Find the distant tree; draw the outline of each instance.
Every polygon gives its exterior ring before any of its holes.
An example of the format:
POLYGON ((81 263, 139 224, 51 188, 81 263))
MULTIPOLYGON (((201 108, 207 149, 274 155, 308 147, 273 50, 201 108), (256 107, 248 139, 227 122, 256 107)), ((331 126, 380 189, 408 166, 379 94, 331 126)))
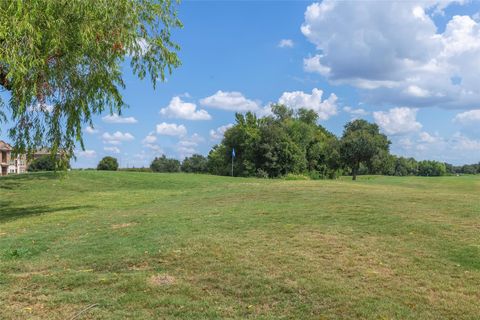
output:
POLYGON ((180 172, 181 165, 179 160, 171 158, 167 158, 164 154, 160 157, 156 157, 152 162, 150 166, 150 167, 153 172, 164 172, 168 173, 175 172, 180 172))
POLYGON ((235 116, 236 120, 236 124, 227 130, 224 134, 222 142, 225 148, 221 149, 224 158, 223 163, 226 164, 226 174, 230 174, 230 165, 232 158, 232 149, 235 149, 234 170, 234 175, 239 176, 254 176, 256 169, 257 157, 260 156, 257 149, 260 138, 260 123, 255 114, 251 112, 248 112, 244 115, 237 113, 235 116))
POLYGON ((418 162, 418 175, 423 176, 442 176, 446 174, 446 168, 445 164, 437 161, 427 160, 422 161, 418 162))
POLYGON ((258 119, 255 114, 248 112, 244 115, 236 113, 236 123, 225 132, 223 142, 212 149, 208 157, 208 164, 209 172, 224 175, 231 174, 232 149, 235 149, 234 170, 234 175, 241 176, 260 176, 277 177, 286 175, 290 173, 297 174, 307 174, 317 177, 333 177, 338 174, 339 162, 338 139, 324 128, 317 124, 318 115, 314 110, 300 109, 295 112, 283 104, 275 104, 271 106, 272 114, 258 119))
POLYGON ((207 161, 208 163, 207 158, 203 156, 198 154, 194 154, 194 155, 185 158, 182 163, 181 166, 181 171, 189 173, 204 173, 208 172, 207 161))
POLYGON ((456 167, 449 163, 445 163, 446 171, 447 174, 455 174, 456 172, 456 167))
POLYGON ((49 155, 45 155, 33 160, 29 165, 27 171, 31 172, 48 171, 55 171, 56 167, 56 160, 50 156, 49 155))
POLYGON ((256 168, 267 172, 270 177, 276 177, 285 175, 289 173, 294 173, 298 174, 306 171, 306 163, 305 152, 292 138, 281 122, 275 122, 268 125, 262 125, 260 129, 260 138, 256 146, 257 154, 258 155, 256 168))
POLYGON ((97 166, 97 170, 114 171, 116 171, 118 168, 118 162, 116 158, 110 156, 106 156, 99 162, 97 166))
POLYGON ((364 120, 355 120, 346 124, 340 143, 340 152, 343 163, 352 170, 352 179, 356 181, 357 174, 361 164, 370 164, 374 157, 380 153, 389 151, 390 142, 385 135, 380 133, 377 124, 372 124, 364 120))
POLYGON ((220 144, 214 146, 210 151, 207 158, 207 164, 208 172, 215 175, 228 175, 230 171, 230 162, 229 160, 231 156, 231 150, 227 152, 227 148, 224 144, 220 144))
POLYGON ((395 174, 396 157, 388 153, 390 152, 383 150, 374 155, 371 161, 368 165, 369 171, 370 174, 391 175, 395 174))
POLYGON ((465 174, 477 174, 477 166, 475 165, 463 165, 461 169, 461 172, 465 174))
POLYGON ((412 158, 396 157, 395 156, 394 171, 393 175, 398 176, 402 176, 417 175, 418 173, 418 164, 416 160, 412 158))

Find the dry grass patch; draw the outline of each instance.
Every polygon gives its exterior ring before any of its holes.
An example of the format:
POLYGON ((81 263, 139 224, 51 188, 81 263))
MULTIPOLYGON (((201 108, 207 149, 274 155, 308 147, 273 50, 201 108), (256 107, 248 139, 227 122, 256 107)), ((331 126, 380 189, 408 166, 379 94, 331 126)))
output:
POLYGON ((168 286, 173 285, 177 282, 176 278, 167 274, 160 274, 158 275, 154 275, 149 278, 147 282, 149 285, 154 286, 168 286))

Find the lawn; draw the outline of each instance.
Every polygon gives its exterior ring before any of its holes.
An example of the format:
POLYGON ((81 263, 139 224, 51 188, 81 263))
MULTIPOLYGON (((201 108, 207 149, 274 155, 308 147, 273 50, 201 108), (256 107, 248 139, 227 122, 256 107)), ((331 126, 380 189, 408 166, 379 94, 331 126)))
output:
POLYGON ((457 319, 480 319, 480 176, 430 178, 410 177, 361 177, 356 183, 346 179, 331 181, 290 181, 235 178, 200 175, 78 171, 62 176, 51 174, 37 174, 0 178, 0 319, 68 319, 78 315, 76 319, 457 319))

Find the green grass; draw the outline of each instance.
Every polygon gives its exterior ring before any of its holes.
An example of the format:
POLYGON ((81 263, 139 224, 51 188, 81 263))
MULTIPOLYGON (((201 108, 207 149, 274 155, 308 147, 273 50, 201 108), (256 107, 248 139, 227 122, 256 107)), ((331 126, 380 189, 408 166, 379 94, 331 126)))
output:
POLYGON ((68 319, 92 304, 98 304, 81 314, 78 319, 342 319, 478 319, 480 313, 480 178, 474 176, 431 178, 361 177, 356 183, 345 179, 334 181, 294 181, 233 178, 198 175, 73 171, 63 178, 51 173, 0 178, 0 319, 68 319))

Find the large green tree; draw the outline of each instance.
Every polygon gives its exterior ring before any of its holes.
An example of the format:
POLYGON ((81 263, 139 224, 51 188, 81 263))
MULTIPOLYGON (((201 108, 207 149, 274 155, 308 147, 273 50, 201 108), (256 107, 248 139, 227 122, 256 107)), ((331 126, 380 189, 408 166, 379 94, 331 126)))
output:
POLYGON ((261 118, 250 112, 236 115, 236 124, 226 131, 221 144, 213 148, 208 157, 208 168, 211 173, 220 174, 229 174, 232 158, 232 149, 235 149, 236 156, 233 162, 234 168, 234 175, 243 176, 262 176, 275 177, 284 176, 290 173, 301 174, 315 173, 315 176, 324 177, 333 177, 338 167, 337 138, 321 126, 317 124, 318 116, 313 110, 302 109, 294 110, 282 104, 275 104, 271 106, 272 114, 261 118))
POLYGON ((350 122, 345 125, 344 131, 340 143, 340 152, 343 163, 352 170, 352 179, 356 181, 357 174, 361 164, 371 167, 375 156, 381 156, 382 153, 388 153, 390 142, 385 135, 379 132, 379 127, 375 124, 370 123, 364 120, 359 119, 350 122))
POLYGON ((109 156, 105 156, 107 157, 102 158, 100 162, 99 162, 97 166, 97 170, 112 171, 117 171, 119 166, 118 161, 116 158, 109 156))
POLYGON ((120 113, 125 106, 120 91, 125 85, 122 76, 122 63, 129 62, 134 74, 141 78, 149 77, 154 87, 158 80, 164 80, 167 73, 181 64, 176 53, 179 48, 171 39, 172 28, 182 27, 176 13, 176 2, 171 0, 10 0, 0 2, 0 90, 9 91, 9 101, 0 101, 0 116, 5 122, 7 114, 14 124, 9 133, 19 152, 30 151, 41 145, 50 145, 53 155, 60 149, 71 155, 78 141, 83 148, 82 135, 82 125, 91 124, 92 115, 105 111, 120 113))

